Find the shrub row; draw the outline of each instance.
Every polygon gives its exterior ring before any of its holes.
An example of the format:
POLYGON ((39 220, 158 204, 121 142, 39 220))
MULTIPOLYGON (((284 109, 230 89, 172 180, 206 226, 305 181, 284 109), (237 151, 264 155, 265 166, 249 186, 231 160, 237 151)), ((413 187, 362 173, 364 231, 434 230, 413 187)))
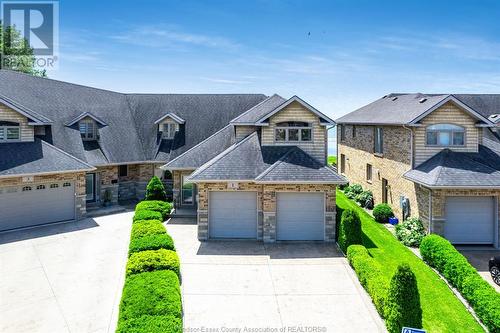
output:
POLYGON ((338 232, 338 242, 339 246, 344 253, 346 253, 349 246, 355 244, 362 244, 362 238, 361 223, 360 218, 357 212, 351 209, 347 209, 342 212, 340 224, 338 232))
POLYGON ((348 186, 343 189, 346 196, 350 199, 354 200, 362 207, 369 209, 373 209, 374 201, 372 192, 368 190, 363 190, 362 186, 358 184, 354 184, 349 186, 348 186))
POLYGON ((452 285, 457 289, 473 308, 479 318, 491 333, 496 333, 500 332, 500 294, 487 282, 481 277, 473 266, 468 262, 466 258, 457 251, 449 241, 437 235, 428 235, 423 238, 420 247, 420 252, 424 260, 431 266, 438 270, 447 280, 452 285))
POLYGON ((165 191, 161 182, 156 176, 148 183, 146 198, 152 199, 138 204, 133 219, 129 248, 129 257, 126 268, 126 276, 120 306, 117 333, 128 333, 165 332, 179 333, 183 332, 182 315, 182 307, 180 285, 180 264, 172 239, 168 234, 162 222, 167 216, 172 208, 171 204, 163 201, 165 191))

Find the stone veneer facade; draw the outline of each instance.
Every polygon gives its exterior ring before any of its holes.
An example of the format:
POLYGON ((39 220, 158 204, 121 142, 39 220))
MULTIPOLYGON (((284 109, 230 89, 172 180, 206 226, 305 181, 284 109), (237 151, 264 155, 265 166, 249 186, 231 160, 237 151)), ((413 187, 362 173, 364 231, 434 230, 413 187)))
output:
POLYGON ((325 193, 326 210, 325 213, 325 241, 335 241, 336 219, 336 208, 335 197, 336 185, 316 184, 259 184, 247 182, 238 183, 238 189, 229 189, 227 183, 222 182, 218 183, 198 183, 198 240, 205 241, 209 239, 209 206, 208 199, 210 191, 253 191, 257 192, 258 206, 257 204, 258 222, 258 229, 257 238, 266 242, 276 242, 276 193, 281 192, 321 192, 325 193))
POLYGON ((19 177, 5 178, 0 179, 0 187, 19 186, 42 183, 49 183, 55 181, 59 182, 62 181, 70 181, 74 183, 75 189, 75 217, 77 220, 80 219, 86 215, 86 206, 85 183, 85 172, 80 172, 78 173, 62 173, 58 174, 46 175, 34 176, 33 182, 23 182, 23 177, 19 177))

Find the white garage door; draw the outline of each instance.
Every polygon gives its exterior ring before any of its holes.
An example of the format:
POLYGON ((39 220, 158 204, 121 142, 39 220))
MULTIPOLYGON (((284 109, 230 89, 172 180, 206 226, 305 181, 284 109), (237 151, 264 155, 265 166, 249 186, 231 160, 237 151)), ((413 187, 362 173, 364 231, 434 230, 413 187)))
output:
POLYGON ((242 238, 253 239, 257 238, 257 196, 256 192, 222 192, 214 191, 209 193, 209 234, 210 238, 242 238))
POLYGON ((325 208, 324 203, 324 193, 277 193, 277 240, 324 240, 324 212, 325 208))
POLYGON ((495 204, 493 197, 447 197, 445 209, 446 210, 445 233, 445 237, 453 243, 458 244, 492 244, 494 241, 494 230, 495 220, 494 216, 495 204))
POLYGON ((70 182, 52 182, 54 183, 32 184, 28 184, 18 187, 10 187, 0 188, 0 230, 6 230, 68 220, 74 219, 75 215, 75 196, 74 183, 70 182))

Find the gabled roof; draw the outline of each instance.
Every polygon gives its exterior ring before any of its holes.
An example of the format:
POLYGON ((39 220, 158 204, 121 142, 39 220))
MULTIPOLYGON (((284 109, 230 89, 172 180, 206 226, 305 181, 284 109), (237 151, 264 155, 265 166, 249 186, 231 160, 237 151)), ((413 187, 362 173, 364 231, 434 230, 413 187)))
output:
POLYGON ((442 105, 450 101, 457 105, 484 124, 493 126, 493 122, 487 118, 498 112, 500 105, 500 94, 496 95, 466 94, 441 94, 401 93, 392 93, 337 119, 337 123, 342 124, 393 125, 409 125, 416 124, 424 117, 442 105))
POLYGON ((65 125, 68 126, 72 126, 76 123, 85 118, 88 117, 92 119, 96 122, 103 126, 107 126, 107 125, 103 120, 89 112, 83 112, 71 120, 65 125))
POLYGON ((34 111, 7 97, 1 94, 0 95, 0 103, 1 103, 9 107, 15 111, 21 114, 30 119, 37 124, 51 124, 52 122, 50 119, 34 111))
POLYGON ((300 104, 307 109, 318 116, 321 120, 321 125, 335 125, 335 121, 334 121, 325 115, 297 96, 295 95, 289 99, 278 106, 270 112, 266 114, 261 117, 256 121, 256 125, 268 125, 264 122, 272 116, 288 106, 289 105, 294 102, 296 102, 300 104))
POLYGON ((192 173, 188 180, 195 182, 238 181, 250 181, 258 183, 321 183, 338 184, 347 182, 343 177, 336 174, 334 170, 323 165, 296 146, 261 146, 258 135, 256 131, 243 140, 233 145, 192 173))
POLYGON ((248 110, 239 116, 230 121, 231 123, 237 125, 254 125, 262 117, 268 114, 286 101, 286 99, 276 94, 274 94, 248 110))
POLYGON ((178 116, 172 113, 167 113, 154 122, 156 124, 157 124, 163 121, 164 119, 169 118, 170 118, 179 124, 184 124, 185 122, 185 120, 178 116))
POLYGON ((175 158, 161 168, 166 170, 185 169, 195 169, 201 166, 231 146, 232 140, 233 129, 231 125, 227 125, 227 126, 218 131, 205 140, 190 149, 181 155, 175 158))
POLYGON ((412 170, 405 173, 404 178, 431 188, 468 188, 472 187, 477 188, 488 187, 500 188, 500 155, 485 146, 479 145, 479 150, 477 153, 457 152, 447 149, 443 150, 412 170))
POLYGON ((0 160, 0 177, 7 177, 25 175, 58 173, 71 172, 82 172, 95 170, 94 167, 76 158, 46 142, 36 138, 34 142, 30 142, 10 143, 0 144, 0 156, 3 156, 0 160))

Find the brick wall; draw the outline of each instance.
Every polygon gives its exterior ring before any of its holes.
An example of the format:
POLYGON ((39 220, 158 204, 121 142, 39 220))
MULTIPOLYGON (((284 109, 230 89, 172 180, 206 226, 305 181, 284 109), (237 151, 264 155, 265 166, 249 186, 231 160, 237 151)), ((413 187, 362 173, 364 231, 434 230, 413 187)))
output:
POLYGON ((326 201, 325 224, 325 229, 326 241, 334 241, 335 237, 336 210, 335 195, 336 185, 308 184, 268 184, 264 185, 246 182, 238 183, 238 189, 229 189, 226 183, 202 183, 198 184, 199 201, 198 204, 198 236, 200 240, 207 240, 209 236, 208 233, 208 223, 209 211, 208 200, 210 191, 256 191, 258 203, 257 207, 258 219, 258 238, 267 242, 274 242, 276 239, 276 192, 324 192, 326 201))

